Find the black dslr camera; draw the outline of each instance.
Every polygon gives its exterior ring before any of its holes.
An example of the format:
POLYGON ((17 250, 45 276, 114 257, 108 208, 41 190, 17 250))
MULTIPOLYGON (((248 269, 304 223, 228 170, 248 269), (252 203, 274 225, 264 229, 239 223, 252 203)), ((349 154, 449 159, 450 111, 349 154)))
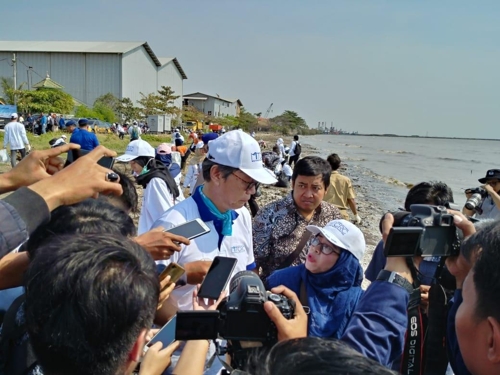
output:
POLYGON ((454 256, 459 254, 461 242, 455 225, 453 221, 453 216, 447 212, 446 208, 442 206, 422 205, 417 204, 410 207, 411 212, 402 211, 391 214, 394 216, 394 223, 387 240, 384 250, 386 257, 404 257, 419 256, 428 257, 437 256, 441 257, 454 256))
POLYGON ((487 191, 483 188, 482 187, 478 187, 476 188, 466 189, 465 192, 467 194, 471 194, 470 198, 466 201, 465 206, 466 209, 471 210, 479 210, 480 208, 481 203, 488 195, 487 191))
POLYGON ((176 340, 193 340, 204 339, 213 340, 219 338, 228 340, 227 353, 231 356, 232 368, 239 368, 244 365, 249 351, 245 348, 270 347, 277 342, 277 329, 268 316, 263 307, 264 302, 269 301, 273 302, 287 319, 293 318, 295 309, 295 302, 282 295, 274 294, 266 290, 258 275, 250 271, 241 271, 234 276, 230 284, 230 295, 221 302, 218 307, 218 311, 181 311, 177 312, 176 333, 176 340))

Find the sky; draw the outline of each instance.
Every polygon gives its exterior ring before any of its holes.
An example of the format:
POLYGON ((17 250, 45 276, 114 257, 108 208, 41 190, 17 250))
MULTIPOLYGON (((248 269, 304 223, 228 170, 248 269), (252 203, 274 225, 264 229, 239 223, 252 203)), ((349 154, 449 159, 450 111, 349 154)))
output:
POLYGON ((177 57, 188 77, 184 84, 184 93, 201 92, 240 99, 249 112, 265 112, 272 102, 274 107, 270 117, 281 114, 285 110, 293 110, 306 120, 310 127, 316 127, 320 121, 348 131, 367 133, 485 138, 500 138, 499 114, 500 62, 500 1, 454 1, 303 0, 90 0, 75 2, 64 0, 17 0, 2 8, 1 39, 14 40, 147 41, 158 57, 177 57))

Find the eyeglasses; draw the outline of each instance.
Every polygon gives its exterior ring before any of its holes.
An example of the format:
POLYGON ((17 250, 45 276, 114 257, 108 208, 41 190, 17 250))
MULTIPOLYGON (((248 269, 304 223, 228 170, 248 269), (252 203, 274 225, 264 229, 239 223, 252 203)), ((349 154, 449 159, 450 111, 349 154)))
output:
POLYGON ((310 241, 310 245, 313 246, 320 246, 320 250, 323 254, 328 255, 334 253, 339 256, 341 255, 342 249, 339 248, 335 246, 335 247, 320 242, 320 235, 318 234, 310 241))
POLYGON ((237 175, 233 172, 231 174, 246 184, 247 184, 247 186, 244 191, 248 191, 255 187, 255 191, 256 190, 259 188, 260 184, 259 182, 255 181, 248 182, 237 175))

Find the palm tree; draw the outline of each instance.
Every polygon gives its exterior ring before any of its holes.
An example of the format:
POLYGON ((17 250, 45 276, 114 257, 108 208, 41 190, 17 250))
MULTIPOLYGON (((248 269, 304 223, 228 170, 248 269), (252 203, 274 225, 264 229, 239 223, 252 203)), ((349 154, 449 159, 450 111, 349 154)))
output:
POLYGON ((23 89, 26 83, 22 82, 19 86, 17 90, 15 88, 13 83, 13 79, 9 77, 0 77, 0 87, 2 91, 3 96, 0 96, 0 102, 3 102, 3 104, 14 104, 15 100, 16 91, 19 91, 23 89))

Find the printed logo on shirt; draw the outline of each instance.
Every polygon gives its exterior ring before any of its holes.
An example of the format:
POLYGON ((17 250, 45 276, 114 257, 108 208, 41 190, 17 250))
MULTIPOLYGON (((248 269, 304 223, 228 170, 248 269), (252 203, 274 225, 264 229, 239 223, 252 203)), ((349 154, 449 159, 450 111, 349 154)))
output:
POLYGON ((233 254, 240 253, 244 253, 245 251, 245 247, 243 246, 233 246, 231 247, 231 251, 233 254))
POLYGON ((251 154, 251 161, 254 162, 261 162, 262 160, 262 154, 259 152, 255 152, 251 154))
POLYGON ((335 228, 343 235, 347 234, 349 231, 349 229, 345 227, 342 223, 338 222, 334 222, 332 226, 335 228))

